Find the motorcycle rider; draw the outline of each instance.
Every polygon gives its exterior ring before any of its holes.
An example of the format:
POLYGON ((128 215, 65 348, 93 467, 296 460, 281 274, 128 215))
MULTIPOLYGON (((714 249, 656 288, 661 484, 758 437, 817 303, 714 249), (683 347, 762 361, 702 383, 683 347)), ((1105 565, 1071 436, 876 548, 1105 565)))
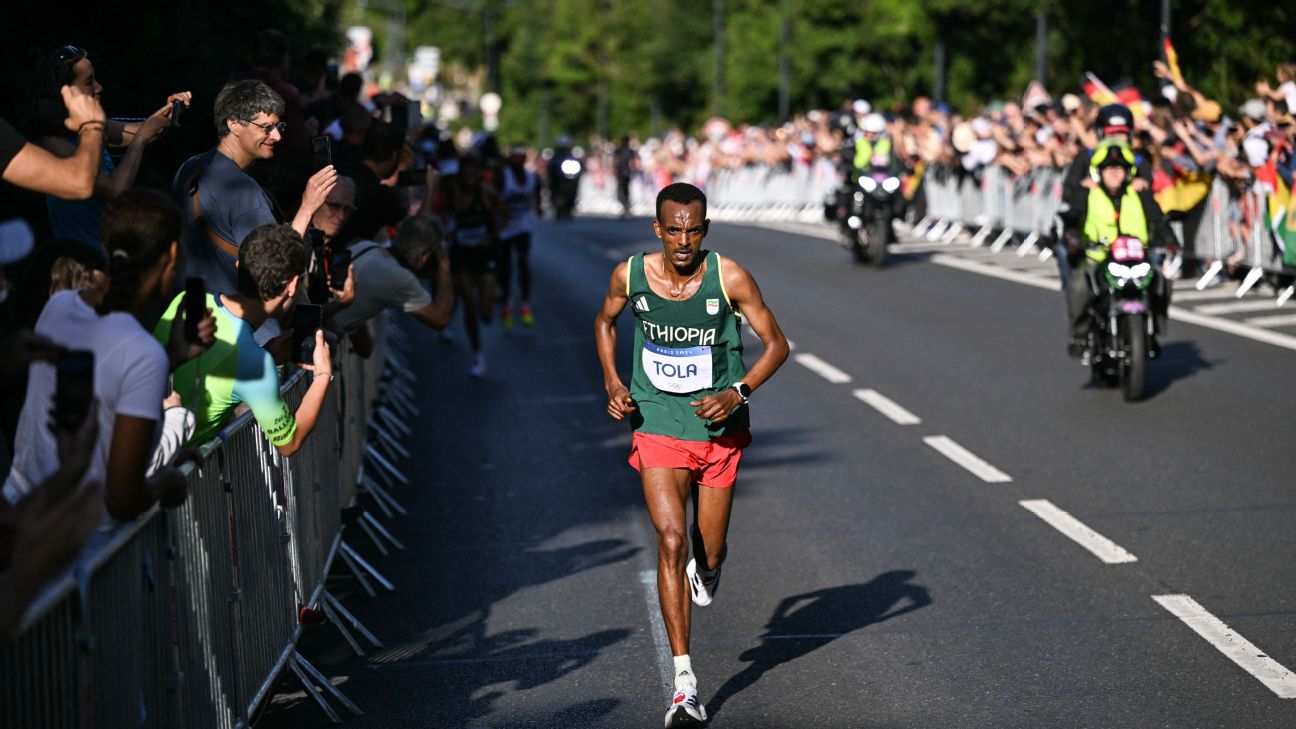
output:
MULTIPOLYGON (((1083 207, 1090 189, 1096 185, 1092 178, 1090 164, 1094 150, 1084 149, 1072 161, 1066 172, 1063 184, 1063 204, 1073 210, 1083 207)), ((1098 111, 1094 126, 1100 141, 1112 141, 1130 145, 1133 126, 1133 114, 1127 106, 1117 103, 1103 106, 1098 111)), ((1073 271, 1078 262, 1074 257, 1067 257, 1066 252, 1078 250, 1077 242, 1080 232, 1068 226, 1063 232, 1063 240, 1058 242, 1054 250, 1064 293, 1068 288, 1073 271)), ((1150 161, 1147 157, 1136 153, 1135 158, 1136 175, 1132 184, 1136 191, 1147 189, 1152 173, 1150 161)))
POLYGON ((893 153, 893 143, 887 132, 885 119, 880 113, 872 112, 864 117, 855 141, 853 163, 857 175, 872 169, 888 169, 892 167, 893 153))
MULTIPOLYGON (((1107 259, 1110 244, 1121 235, 1139 238, 1150 249, 1172 245, 1175 240, 1161 209, 1148 188, 1137 189, 1134 184, 1137 162, 1133 150, 1123 141, 1108 139, 1097 146, 1090 157, 1090 178, 1093 184, 1065 215, 1080 231, 1079 239, 1068 246, 1067 256, 1078 262, 1072 270, 1066 291, 1070 337, 1068 352, 1071 357, 1086 360, 1092 353, 1088 351, 1089 307, 1095 295, 1089 276, 1107 259)), ((1155 333, 1164 331, 1169 301, 1169 289, 1164 278, 1157 273, 1149 290, 1155 333)), ((1150 355, 1156 357, 1161 350, 1154 335, 1149 343, 1150 355)))

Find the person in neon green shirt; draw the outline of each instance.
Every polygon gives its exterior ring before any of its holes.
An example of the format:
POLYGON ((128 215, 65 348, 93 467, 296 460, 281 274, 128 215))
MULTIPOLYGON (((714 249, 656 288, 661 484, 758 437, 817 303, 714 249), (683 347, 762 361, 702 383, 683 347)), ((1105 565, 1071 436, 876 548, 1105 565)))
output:
MULTIPOLYGON (((317 331, 313 365, 302 368, 312 370, 315 376, 296 413, 291 412, 280 396, 280 383, 273 356, 254 341, 254 331, 270 319, 283 320, 291 312, 297 289, 309 258, 309 250, 300 235, 287 225, 267 225, 254 229, 241 244, 237 263, 239 290, 233 293, 210 292, 206 299, 217 320, 217 339, 207 352, 176 370, 172 381, 185 406, 195 413, 197 423, 191 443, 205 443, 217 434, 240 403, 246 403, 273 446, 284 456, 295 453, 314 428, 332 376, 330 351, 321 331, 317 331)), ((166 342, 185 296, 181 294, 172 301, 153 332, 157 339, 166 342)))

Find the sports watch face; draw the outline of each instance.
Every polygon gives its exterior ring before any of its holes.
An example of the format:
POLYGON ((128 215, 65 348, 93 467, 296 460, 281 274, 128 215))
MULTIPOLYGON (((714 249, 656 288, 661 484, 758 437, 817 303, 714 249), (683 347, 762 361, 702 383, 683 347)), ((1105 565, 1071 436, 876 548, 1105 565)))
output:
POLYGON ((745 402, 750 397, 752 391, 750 387, 744 383, 735 383, 734 387, 745 402))

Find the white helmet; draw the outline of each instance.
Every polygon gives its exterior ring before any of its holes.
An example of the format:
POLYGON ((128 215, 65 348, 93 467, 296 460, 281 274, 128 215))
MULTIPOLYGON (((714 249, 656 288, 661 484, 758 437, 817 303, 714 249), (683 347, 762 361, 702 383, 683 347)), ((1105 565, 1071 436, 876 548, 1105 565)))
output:
POLYGON ((867 100, 861 99, 856 99, 852 104, 852 110, 856 115, 861 116, 868 114, 871 110, 871 105, 867 100))
POLYGON ((864 119, 861 126, 862 131, 868 133, 881 133, 886 131, 886 123, 884 117, 878 113, 870 113, 864 119))

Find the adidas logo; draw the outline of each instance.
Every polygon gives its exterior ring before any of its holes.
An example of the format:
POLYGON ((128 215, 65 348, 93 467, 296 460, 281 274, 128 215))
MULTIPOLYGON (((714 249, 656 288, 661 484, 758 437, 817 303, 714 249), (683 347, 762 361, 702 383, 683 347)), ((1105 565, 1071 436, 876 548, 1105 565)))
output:
POLYGON ((649 311, 649 307, 645 297, 641 295, 634 303, 634 308, 639 311, 649 311))

